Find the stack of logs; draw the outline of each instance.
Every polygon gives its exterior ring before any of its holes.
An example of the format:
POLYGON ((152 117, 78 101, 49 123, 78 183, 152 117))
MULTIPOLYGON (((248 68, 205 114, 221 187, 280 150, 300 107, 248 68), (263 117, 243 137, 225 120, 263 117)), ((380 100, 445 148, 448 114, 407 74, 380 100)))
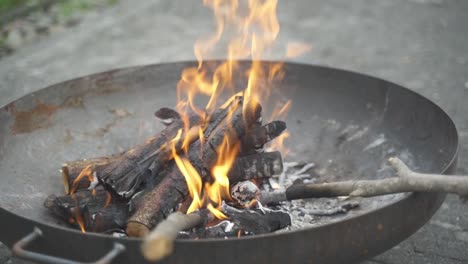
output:
MULTIPOLYGON (((218 158, 217 149, 226 138, 230 143, 240 145, 239 152, 228 176, 231 185, 248 180, 260 181, 283 171, 282 158, 280 152, 263 152, 264 145, 282 133, 287 128, 283 121, 274 121, 262 126, 261 105, 255 102, 244 102, 243 97, 235 96, 224 107, 217 109, 213 114, 203 116, 192 114, 184 116, 169 108, 162 108, 154 114, 167 127, 140 145, 113 156, 66 162, 62 168, 62 173, 66 194, 61 196, 50 195, 45 202, 45 206, 57 218, 84 231, 107 233, 120 233, 138 237, 146 235, 154 227, 174 211, 179 211, 184 213, 191 201, 188 188, 184 177, 173 159, 173 147, 183 157, 190 161, 205 182, 212 181, 211 170, 218 158), (185 129, 178 141, 174 144, 173 140, 182 130, 188 121, 190 129, 185 129), (183 151, 183 143, 190 143, 188 150, 183 151), (200 127, 203 133, 200 137, 200 127)), ((224 203, 222 209, 230 218, 235 217, 243 220, 247 214, 246 226, 251 220, 252 215, 243 213, 243 209, 252 213, 258 219, 266 215, 267 226, 255 226, 253 233, 270 232, 290 224, 290 217, 272 210, 267 213, 262 209, 244 209, 239 205, 230 201, 230 205, 224 203)), ((216 232, 208 232, 199 229, 196 234, 185 234, 186 237, 213 237, 216 232)), ((230 235, 223 231, 218 235, 224 237, 230 235)), ((237 229, 231 236, 239 235, 237 229)))

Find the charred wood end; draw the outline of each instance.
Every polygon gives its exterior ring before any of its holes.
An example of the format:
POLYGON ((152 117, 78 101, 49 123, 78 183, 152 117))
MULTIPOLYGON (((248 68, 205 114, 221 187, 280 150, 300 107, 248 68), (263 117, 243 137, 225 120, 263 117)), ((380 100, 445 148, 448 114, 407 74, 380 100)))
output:
POLYGON ((241 157, 237 158, 231 169, 228 174, 229 179, 233 183, 246 180, 255 179, 269 178, 275 175, 281 174, 283 170, 283 165, 281 153, 277 151, 273 152, 259 153, 255 154, 241 157))

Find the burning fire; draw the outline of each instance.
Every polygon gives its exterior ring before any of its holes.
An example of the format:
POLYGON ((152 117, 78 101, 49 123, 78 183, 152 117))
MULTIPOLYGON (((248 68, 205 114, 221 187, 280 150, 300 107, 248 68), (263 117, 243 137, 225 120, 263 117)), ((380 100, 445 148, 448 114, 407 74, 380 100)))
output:
MULTIPOLYGON (((75 194, 78 188, 81 181, 86 180, 91 184, 96 180, 95 178, 93 169, 91 164, 83 169, 77 177, 72 183, 72 186, 70 190, 70 194, 75 204, 75 207, 72 212, 72 216, 69 220, 69 224, 77 224, 79 227, 82 233, 86 233, 85 222, 83 216, 83 212, 79 209, 78 202, 77 198, 75 194)), ((112 195, 106 191, 106 199, 104 207, 108 207, 111 203, 112 199, 112 195)), ((94 187, 91 192, 93 196, 97 196, 97 191, 94 187)))
MULTIPOLYGON (((202 186, 202 178, 195 168, 183 154, 178 154, 175 145, 183 139, 183 150, 187 153, 190 142, 181 136, 190 133, 198 133, 200 141, 204 139, 202 128, 197 128, 196 132, 190 132, 189 112, 199 115, 203 120, 208 121, 217 108, 225 108, 234 97, 234 87, 239 86, 235 81, 240 69, 235 59, 248 59, 252 61, 250 68, 246 71, 247 83, 240 95, 244 98, 244 110, 256 102, 263 103, 270 95, 269 82, 283 78, 282 63, 264 65, 260 60, 270 49, 278 35, 280 28, 276 14, 277 0, 249 0, 245 1, 231 0, 203 0, 204 4, 213 10, 217 23, 216 32, 209 36, 198 40, 194 46, 194 52, 198 62, 198 66, 184 69, 177 87, 178 102, 177 109, 181 115, 184 122, 184 127, 172 141, 172 154, 179 169, 184 176, 187 183, 192 202, 187 212, 192 212, 200 208, 207 208, 219 219, 227 218, 219 209, 223 199, 230 199, 228 172, 232 166, 239 150, 239 144, 235 142, 230 142, 226 136, 223 142, 217 150, 218 156, 217 163, 211 168, 212 181, 202 186), (221 50, 227 54, 227 59, 213 70, 204 60, 212 55, 213 50, 221 50), (195 101, 200 95, 206 97, 207 101, 204 108, 197 108, 195 101), (231 98, 226 102, 221 101, 227 96, 231 98)), ((275 111, 273 118, 284 117, 290 106, 290 101, 275 111)), ((281 147, 286 136, 282 136, 273 147, 281 147)), ((228 123, 230 116, 234 113, 228 113, 228 123)))

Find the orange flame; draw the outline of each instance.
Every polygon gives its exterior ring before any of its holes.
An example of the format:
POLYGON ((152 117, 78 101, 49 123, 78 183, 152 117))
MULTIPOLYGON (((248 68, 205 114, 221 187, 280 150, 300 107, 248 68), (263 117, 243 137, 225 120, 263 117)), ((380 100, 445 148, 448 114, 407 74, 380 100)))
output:
POLYGON ((71 194, 75 193, 79 186, 79 182, 84 178, 87 178, 89 182, 92 182, 94 179, 92 165, 90 165, 84 168, 73 182, 72 184, 72 188, 70 191, 71 194))
POLYGON ((208 194, 210 201, 217 205, 217 208, 211 207, 206 207, 219 219, 226 219, 227 217, 219 210, 221 206, 223 199, 230 199, 230 191, 228 173, 232 166, 239 150, 239 144, 231 144, 226 136, 222 143, 217 150, 218 156, 217 162, 213 167, 211 172, 213 177, 214 182, 211 184, 206 184, 205 189, 208 194))
POLYGON ((71 224, 78 224, 78 225, 80 228, 82 233, 86 233, 84 221, 82 214, 78 206, 78 202, 75 195, 73 194, 71 194, 71 198, 73 199, 75 207, 73 208, 71 212, 72 218, 68 219, 71 224))
POLYGON ((179 169, 185 178, 188 187, 189 193, 193 200, 187 211, 187 213, 193 212, 200 207, 201 203, 200 195, 202 187, 202 180, 196 169, 193 166, 185 157, 179 156, 177 152, 176 145, 181 138, 182 130, 179 130, 177 135, 172 141, 172 154, 177 165, 179 169))
MULTIPOLYGON (((203 121, 208 121, 217 109, 226 109, 236 95, 243 95, 243 110, 251 108, 252 104, 263 103, 270 95, 271 82, 283 78, 282 63, 271 63, 265 64, 260 61, 270 50, 278 35, 280 28, 276 14, 277 0, 203 0, 204 4, 213 10, 217 24, 216 31, 209 36, 199 39, 194 46, 194 52, 198 62, 197 66, 184 69, 177 87, 177 109, 185 123, 183 128, 172 141, 172 154, 176 164, 186 181, 192 201, 186 213, 190 213, 202 207, 208 209, 219 219, 227 218, 219 209, 223 199, 231 199, 230 195, 228 173, 233 164, 239 149, 239 142, 230 142, 226 136, 221 145, 217 147, 218 158, 215 164, 210 170, 212 181, 204 183, 197 170, 184 155, 177 153, 177 144, 181 140, 183 152, 188 153, 190 143, 187 139, 188 134, 197 132, 202 145, 204 141, 203 129, 194 130, 189 123, 189 113, 193 113, 201 117, 203 121), (225 52, 228 59, 214 68, 205 60, 220 51, 225 52), (253 61, 247 71, 241 70, 235 60, 248 58, 253 61), (239 86, 235 80, 240 77, 246 77, 247 82, 241 93, 235 94, 234 88, 239 86), (195 101, 200 96, 205 97, 205 105, 201 108, 196 106, 195 101)), ((233 112, 229 111, 225 121, 230 124, 233 112)), ((288 110, 278 110, 280 115, 288 110)))

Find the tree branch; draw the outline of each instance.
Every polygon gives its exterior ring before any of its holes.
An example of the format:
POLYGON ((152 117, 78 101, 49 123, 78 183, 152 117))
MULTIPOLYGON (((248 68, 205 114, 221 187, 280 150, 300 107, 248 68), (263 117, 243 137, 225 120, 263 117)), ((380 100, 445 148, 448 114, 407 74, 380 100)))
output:
POLYGON ((390 158, 389 163, 396 171, 396 177, 377 180, 344 181, 339 182, 312 184, 302 184, 292 185, 284 191, 270 192, 258 192, 255 198, 263 204, 277 203, 282 201, 300 199, 345 196, 364 197, 368 197, 407 192, 438 192, 458 194, 463 200, 468 197, 468 176, 453 176, 432 174, 420 173, 412 171, 404 162, 397 158, 390 158))

